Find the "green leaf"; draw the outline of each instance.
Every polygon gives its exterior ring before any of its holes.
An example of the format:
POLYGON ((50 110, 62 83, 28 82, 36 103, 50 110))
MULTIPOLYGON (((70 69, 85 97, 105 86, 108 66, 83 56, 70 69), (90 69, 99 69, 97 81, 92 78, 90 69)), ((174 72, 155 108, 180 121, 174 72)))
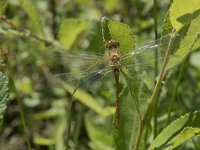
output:
POLYGON ((60 99, 62 100, 58 100, 54 102, 52 107, 51 108, 47 110, 43 110, 42 112, 37 112, 39 113, 34 114, 34 118, 37 119, 44 119, 55 118, 59 118, 57 117, 62 116, 66 114, 65 109, 63 109, 63 106, 66 105, 66 100, 64 99, 60 99))
POLYGON ((89 144, 92 149, 95 150, 104 150, 102 149, 109 150, 114 150, 114 142, 112 136, 110 135, 105 127, 106 126, 101 126, 97 124, 93 121, 91 116, 89 115, 85 115, 84 120, 85 118, 85 124, 88 135, 91 141, 89 144))
POLYGON ((161 146, 169 140, 174 134, 182 129, 187 122, 189 118, 189 114, 185 114, 187 115, 181 117, 175 121, 173 122, 162 131, 155 139, 151 144, 151 147, 150 145, 149 150, 161 147, 161 146))
POLYGON ((3 122, 3 116, 7 107, 7 103, 9 99, 9 95, 8 82, 7 78, 4 76, 2 72, 0 72, 0 128, 3 122))
POLYGON ((200 21, 200 13, 198 13, 197 9, 200 9, 199 5, 194 4, 197 5, 194 7, 192 3, 192 5, 186 5, 186 3, 190 3, 192 1, 188 1, 182 0, 175 0, 172 5, 171 4, 170 10, 167 14, 164 21, 162 35, 170 34, 173 30, 173 27, 177 31, 180 37, 176 38, 179 39, 178 41, 173 43, 174 44, 173 49, 174 53, 170 60, 168 67, 171 68, 175 66, 184 60, 184 59, 191 51, 196 50, 196 48, 200 47, 199 41, 198 43, 197 41, 198 35, 200 31, 199 26, 198 28, 200 21), (182 17, 184 18, 182 23, 178 22, 182 17), (192 13, 192 7, 194 11, 192 13), (192 14, 187 14, 189 12, 192 14))
POLYGON ((119 4, 118 0, 105 0, 104 4, 105 2, 105 10, 109 13, 113 13, 113 10, 114 12, 116 8, 119 4))
POLYGON ((74 43, 80 33, 84 31, 87 27, 87 23, 86 22, 79 19, 66 19, 64 20, 63 20, 61 24, 59 29, 59 33, 60 41, 63 46, 68 49, 71 48, 71 47, 74 43))
POLYGON ((52 139, 38 138, 39 137, 34 138, 34 140, 35 144, 42 145, 50 145, 55 144, 55 150, 59 150, 64 149, 64 140, 63 136, 66 128, 66 108, 65 110, 66 103, 66 99, 63 99, 55 101, 54 102, 51 108, 47 110, 45 110, 34 115, 34 118, 37 119, 48 119, 52 118, 56 120, 56 122, 53 134, 53 138, 52 139))
POLYGON ((186 23, 190 22, 196 18, 200 13, 200 1, 196 0, 174 0, 170 8, 170 20, 172 24, 173 28, 176 28, 174 29, 178 30, 186 23))
POLYGON ((101 23, 102 21, 102 27, 103 37, 105 41, 108 41, 112 39, 115 40, 120 43, 119 49, 120 53, 125 53, 131 51, 135 48, 135 40, 134 38, 132 29, 127 25, 122 23, 110 20, 108 18, 104 17, 103 16, 101 23))
POLYGON ((165 17, 165 18, 162 29, 162 36, 166 35, 171 33, 173 28, 171 23, 170 20, 169 11, 168 11, 166 16, 165 17))
MULTIPOLYGON (((114 108, 110 107, 107 107, 103 108, 103 106, 97 102, 97 100, 89 94, 83 90, 79 89, 78 88, 73 96, 74 98, 78 100, 83 104, 88 107, 92 110, 104 117, 106 117, 113 114, 114 112, 114 108)), ((65 90, 71 93, 71 95, 74 91, 75 87, 72 86, 68 84, 64 83, 62 83, 63 86, 65 90)))
POLYGON ((188 135, 188 130, 192 131, 191 130, 193 129, 187 129, 188 127, 192 128, 196 128, 200 129, 200 123, 199 125, 200 117, 200 111, 194 111, 196 112, 192 112, 180 117, 180 118, 174 121, 164 129, 161 132, 155 139, 151 144, 149 148, 149 150, 160 149, 162 148, 160 147, 164 147, 175 142, 175 146, 178 146, 178 142, 179 144, 183 143, 180 141, 185 141, 181 139, 184 134, 187 134, 187 137, 185 137, 185 140, 188 139, 191 135, 191 137, 195 135, 197 133, 199 134, 198 130, 193 130, 195 131, 190 133, 192 134, 188 135), (184 130, 185 128, 185 132, 184 130))
POLYGON ((200 49, 200 38, 199 38, 195 41, 192 51, 195 51, 200 49))
POLYGON ((172 4, 169 11, 169 15, 167 15, 164 23, 163 30, 163 34, 167 34, 171 32, 173 28, 177 30, 181 36, 178 48, 175 49, 175 52, 170 60, 168 67, 169 68, 171 68, 175 66, 181 62, 191 51, 196 50, 196 48, 200 46, 199 42, 196 42, 198 38, 198 35, 200 31, 199 26, 198 28, 200 21, 200 2, 199 2, 195 0, 190 1, 184 0, 175 0, 172 4))
POLYGON ((34 137, 33 140, 34 144, 39 145, 46 145, 44 146, 54 145, 55 144, 55 140, 47 138, 39 137, 34 137))
POLYGON ((0 0, 0 16, 3 15, 7 7, 7 0, 0 0))
MULTIPOLYGON (((115 109, 114 107, 109 107, 111 106, 105 107, 103 107, 102 104, 99 103, 97 99, 96 99, 90 94, 82 89, 78 86, 78 89, 76 84, 70 84, 66 83, 65 81, 60 78, 55 78, 55 76, 49 74, 48 79, 51 86, 52 84, 55 86, 52 86, 53 90, 56 90, 58 92, 60 89, 60 94, 62 90, 63 92, 64 93, 69 92, 67 93, 73 94, 73 98, 77 100, 83 104, 84 105, 88 107, 95 112, 104 117, 107 117, 113 114, 115 109), (73 92, 76 91, 75 93, 73 92)), ((54 114, 53 112, 52 114, 54 114)))
POLYGON ((39 14, 35 6, 28 0, 20 0, 21 5, 30 18, 30 23, 32 28, 34 32, 38 34, 43 35, 43 31, 42 24, 40 19, 39 14))
MULTIPOLYGON (((66 113, 63 114, 59 116, 58 117, 56 121, 55 132, 54 131, 55 137, 55 150, 60 150, 64 149, 65 145, 64 142, 65 144, 65 138, 64 140, 63 135, 65 135, 66 125, 66 113)), ((63 108, 65 107, 61 108, 62 109, 65 109, 63 108)), ((62 110, 64 111, 66 110, 62 110)))
POLYGON ((197 128, 187 127, 185 128, 174 138, 169 142, 170 147, 166 149, 168 150, 172 150, 183 143, 184 142, 189 139, 193 137, 198 136, 200 135, 200 128, 197 128))
POLYGON ((89 45, 87 49, 87 51, 98 53, 102 53, 102 45, 104 45, 103 41, 102 34, 101 22, 97 21, 94 21, 94 20, 90 22, 89 27, 90 28, 87 28, 86 32, 86 36, 90 44, 89 45))
POLYGON ((198 38, 198 37, 200 30, 199 26, 200 22, 200 15, 194 20, 196 21, 193 21, 184 25, 179 31, 181 41, 180 42, 179 47, 173 55, 173 56, 170 61, 169 66, 169 68, 173 68, 172 67, 177 65, 178 64, 192 51, 194 44, 198 38))

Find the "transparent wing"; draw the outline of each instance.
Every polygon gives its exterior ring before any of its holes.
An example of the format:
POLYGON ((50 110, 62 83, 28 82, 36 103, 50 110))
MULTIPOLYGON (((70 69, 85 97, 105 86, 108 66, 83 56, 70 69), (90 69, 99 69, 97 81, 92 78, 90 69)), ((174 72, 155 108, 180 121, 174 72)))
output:
POLYGON ((123 63, 123 66, 134 66, 132 65, 139 66, 151 66, 155 65, 155 61, 161 62, 163 60, 165 52, 169 42, 170 36, 171 35, 168 35, 161 38, 156 40, 156 41, 148 43, 143 46, 139 47, 134 50, 129 52, 130 53, 123 54, 121 55, 121 59, 123 63), (157 57, 155 57, 156 51, 157 53, 157 57))
POLYGON ((90 54, 77 51, 71 51, 62 49, 50 48, 49 49, 46 55, 45 56, 48 64, 55 66, 57 66, 61 65, 66 69, 73 68, 73 70, 77 70, 81 68, 86 71, 91 70, 91 69, 96 67, 97 66, 108 64, 108 60, 104 56, 103 54, 90 54))
POLYGON ((107 68, 109 64, 107 59, 102 54, 97 55, 82 53, 74 51, 76 52, 74 52, 66 50, 58 49, 50 49, 47 53, 46 58, 47 62, 47 66, 48 64, 53 75, 54 74, 62 74, 63 72, 67 73, 76 74, 82 74, 84 75, 90 72, 91 72, 107 68))
POLYGON ((90 88, 94 83, 97 84, 102 84, 98 81, 103 79, 105 74, 108 74, 110 71, 110 69, 108 61, 104 55, 100 54, 99 55, 83 53, 75 51, 71 51, 60 49, 53 49, 53 51, 50 47, 48 53, 46 56, 47 64, 49 65, 48 67, 50 71, 50 75, 48 78, 51 84, 55 86, 61 81, 63 81, 66 83, 83 88, 90 88))
POLYGON ((55 85, 56 86, 61 86, 57 83, 63 82, 74 86, 74 89, 79 88, 87 89, 88 90, 93 90, 91 89, 96 88, 100 86, 101 86, 104 80, 109 73, 111 74, 112 72, 113 71, 109 69, 111 68, 104 68, 106 69, 102 69, 90 72, 86 72, 79 74, 75 74, 71 72, 70 73, 66 73, 56 74, 48 76, 48 81, 49 79, 50 83, 55 85))
MULTIPOLYGON (((155 42, 147 44, 125 54, 121 55, 121 58, 122 66, 127 67, 131 67, 135 66, 140 68, 149 67, 155 67, 155 65, 156 61, 158 65, 158 70, 161 66, 164 58, 165 53, 167 50, 169 46, 169 42, 172 49, 172 51, 176 49, 178 47, 182 37, 183 36, 179 35, 176 36, 171 39, 171 37, 173 36, 171 35, 167 35, 155 41, 155 42), (171 40, 171 42, 170 43, 170 38, 171 40)), ((188 47, 189 49, 190 45, 186 45, 185 47, 189 46, 188 47)))

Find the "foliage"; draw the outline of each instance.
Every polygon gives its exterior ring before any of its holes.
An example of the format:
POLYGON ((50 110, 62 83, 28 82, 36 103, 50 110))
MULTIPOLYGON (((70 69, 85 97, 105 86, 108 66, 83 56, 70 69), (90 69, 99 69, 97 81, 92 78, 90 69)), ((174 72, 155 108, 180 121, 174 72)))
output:
POLYGON ((79 34, 86 29, 87 26, 86 23, 87 22, 81 21, 78 19, 65 19, 67 20, 63 20, 60 26, 59 31, 59 35, 61 44, 65 46, 66 49, 67 47, 69 50, 76 39, 79 34), (68 38, 69 37, 71 38, 68 38))
POLYGON ((3 118, 5 111, 7 107, 7 105, 9 98, 8 99, 9 95, 8 82, 8 81, 6 77, 4 76, 2 72, 0 72, 0 128, 3 122, 3 118))
POLYGON ((152 145, 148 148, 151 149, 158 149, 162 147, 162 146, 167 147, 169 146, 170 147, 165 149, 172 149, 176 147, 182 143, 186 140, 194 136, 198 135, 200 131, 198 122, 199 120, 199 111, 195 111, 197 112, 192 112, 183 116, 182 116, 178 119, 174 121, 163 130, 156 138, 151 144, 152 145))
POLYGON ((7 5, 7 1, 6 0, 2 0, 0 3, 0 14, 3 14, 5 12, 7 5))
POLYGON ((147 0, 140 1, 134 0, 105 0, 101 1, 83 0, 72 1, 62 0, 39 1, 27 0, 1 0, 0 5, 0 34, 1 48, 9 51, 4 72, 8 74, 11 87, 10 96, 10 102, 8 106, 8 82, 5 76, 0 73, 0 112, 1 133, 0 149, 53 149, 57 150, 68 149, 92 149, 96 150, 111 149, 125 150, 136 149, 200 149, 199 139, 200 128, 198 123, 200 119, 199 115, 200 93, 199 56, 200 43, 199 39, 200 27, 200 2, 195 0, 176 0, 172 2, 168 0, 158 1, 158 5, 147 0), (120 70, 120 81, 119 85, 120 93, 120 107, 119 127, 114 123, 115 117, 115 93, 116 83, 114 83, 113 71, 108 71, 108 51, 105 45, 111 39, 116 40, 120 44, 118 49, 121 56, 120 62, 122 66, 120 70), (160 39, 152 40, 157 31, 161 34, 160 39), (155 23, 152 19, 153 11, 158 13, 153 14, 159 22, 155 23), (108 76, 103 77, 104 72, 108 72, 108 76), (138 46, 142 42, 144 43, 142 47, 138 46), (4 124, 1 123, 4 115, 4 124), (155 62, 159 63, 156 68, 155 62), (107 66, 107 70, 102 71, 107 66))
POLYGON ((30 25, 34 32, 41 35, 43 32, 42 25, 41 27, 41 22, 38 11, 36 9, 33 4, 30 4, 32 3, 28 0, 20 0, 20 3, 23 8, 30 18, 30 25))

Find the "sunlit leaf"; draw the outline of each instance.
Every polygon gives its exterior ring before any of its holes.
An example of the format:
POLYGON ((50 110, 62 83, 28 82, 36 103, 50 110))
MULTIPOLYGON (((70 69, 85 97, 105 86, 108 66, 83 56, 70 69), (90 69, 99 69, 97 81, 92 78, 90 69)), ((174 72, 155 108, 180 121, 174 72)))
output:
MULTIPOLYGON (((181 35, 178 35, 180 39, 178 48, 173 49, 174 53, 171 59, 169 64, 169 68, 171 68, 175 66, 181 62, 191 51, 196 50, 199 46, 200 48, 200 44, 198 41, 198 35, 200 31, 198 26, 200 22, 200 13, 196 12, 196 9, 200 9, 200 6, 195 3, 200 3, 196 1, 195 2, 194 4, 192 1, 188 1, 186 2, 185 0, 181 1, 179 0, 175 0, 171 6, 169 11, 166 16, 163 26, 162 36, 170 33, 176 30, 181 35), (182 16, 184 18, 182 23, 178 22, 182 16), (192 5, 185 4, 187 3, 193 3, 192 5), (186 14, 189 13, 189 12, 194 14, 186 14)), ((173 43, 176 44, 178 43, 173 43)))
POLYGON ((194 44, 198 38, 198 37, 200 30, 199 26, 200 22, 200 15, 194 20, 196 21, 193 21, 184 25, 179 31, 181 37, 181 41, 180 42, 179 47, 173 55, 172 59, 171 59, 169 64, 169 68, 171 68, 176 65, 180 63, 189 53, 190 52, 192 51, 194 44))
POLYGON ((199 123, 200 117, 200 113, 199 111, 195 111, 187 114, 181 117, 174 121, 164 129, 161 132, 150 145, 149 150, 159 149, 163 149, 160 147, 166 147, 175 142, 174 146, 177 146, 190 137, 192 137, 196 134, 198 133, 199 134, 200 125, 199 123), (195 130, 187 128, 189 127, 194 128, 198 128, 198 130, 194 129, 195 130), (192 131, 188 135, 188 130, 192 131), (180 139, 184 136, 185 134, 185 139, 180 139), (169 140, 173 139, 172 140, 172 141, 169 140), (184 130, 185 128, 185 132, 184 130))
POLYGON ((187 140, 193 137, 198 136, 200 135, 200 128, 197 128, 187 127, 185 128, 175 137, 169 142, 170 147, 166 149, 168 150, 172 150, 174 149, 181 144, 187 140))
MULTIPOLYGON (((200 49, 200 38, 199 38, 195 41, 192 51, 195 51, 200 49)), ((200 37, 199 34, 198 36, 200 37)))
POLYGON ((111 134, 109 134, 105 127, 100 126, 94 123, 89 115, 86 115, 85 118, 85 123, 87 132, 91 141, 89 144, 92 149, 97 150, 105 149, 108 150, 114 150, 114 142, 112 137, 111 134))
POLYGON ((177 30, 181 28, 184 24, 193 21, 191 20, 195 20, 195 18, 199 16, 200 12, 200 1, 196 0, 174 0, 170 8, 170 20, 172 24, 173 28, 175 28, 177 30))
POLYGON ((59 118, 57 117, 62 116, 66 114, 65 109, 62 107, 66 105, 66 100, 64 99, 60 99, 58 100, 53 103, 51 108, 46 110, 44 110, 40 112, 34 114, 34 118, 37 119, 44 119, 59 118))
POLYGON ((20 0, 21 5, 30 18, 31 26, 34 32, 39 33, 37 34, 43 35, 43 30, 41 20, 40 21, 39 13, 33 3, 32 3, 28 0, 20 0))
POLYGON ((33 141, 36 145, 46 145, 44 146, 48 145, 46 146, 51 145, 55 144, 55 141, 52 139, 41 137, 35 137, 34 136, 33 141))
POLYGON ((173 28, 171 23, 170 20, 169 12, 167 12, 167 14, 163 23, 162 30, 162 36, 166 35, 170 33, 171 33, 173 28))
POLYGON ((0 3, 0 17, 3 13, 4 14, 5 11, 7 7, 7 0, 1 0, 0 3))
MULTIPOLYGON (((78 88, 73 96, 73 97, 79 101, 84 105, 88 107, 92 110, 101 115, 102 116, 106 117, 113 114, 114 112, 114 108, 110 107, 106 107, 104 108, 101 104, 97 102, 97 100, 88 93, 83 90, 79 89, 78 88)), ((75 87, 72 86, 68 84, 62 83, 62 84, 66 91, 70 92, 72 94, 75 88, 75 87)))
POLYGON ((132 29, 127 25, 120 22, 113 21, 108 19, 109 18, 103 17, 101 23, 102 21, 102 27, 103 37, 105 41, 108 41, 112 39, 115 40, 120 43, 119 50, 121 53, 125 53, 130 51, 134 49, 135 45, 135 42, 132 29))
POLYGON ((71 47, 74 43, 80 33, 84 31, 87 27, 87 23, 86 22, 79 19, 67 19, 63 20, 60 26, 59 31, 59 35, 61 44, 66 48, 71 48, 71 47))
POLYGON ((119 1, 117 0, 105 0, 105 8, 107 12, 112 13, 116 8, 118 4, 119 6, 119 1))
POLYGON ((64 149, 65 145, 65 143, 64 145, 65 141, 63 137, 64 134, 65 136, 66 125, 67 121, 66 123, 66 113, 63 113, 65 114, 58 116, 60 117, 57 117, 55 130, 54 135, 55 133, 55 150, 59 150, 64 149))

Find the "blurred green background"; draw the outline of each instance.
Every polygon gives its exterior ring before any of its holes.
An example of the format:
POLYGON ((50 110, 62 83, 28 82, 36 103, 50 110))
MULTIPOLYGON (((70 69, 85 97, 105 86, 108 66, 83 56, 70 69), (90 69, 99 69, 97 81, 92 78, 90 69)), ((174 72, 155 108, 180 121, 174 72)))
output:
MULTIPOLYGON (((102 37, 101 22, 101 18, 105 16, 113 20, 123 22, 131 26, 136 37, 136 44, 148 43, 156 38, 154 26, 153 0, 49 0, 7 0, 5 7, 1 7, 0 38, 0 48, 8 50, 9 65, 9 70, 3 69, 5 73, 10 71, 15 83, 25 114, 25 119, 27 126, 32 148, 39 150, 61 150, 65 146, 67 118, 69 111, 69 101, 70 97, 63 88, 56 85, 52 85, 48 83, 46 75, 49 69, 48 58, 45 57, 54 46, 61 46, 67 49, 73 50, 78 52, 83 51, 90 53, 101 53, 104 48, 104 42, 102 37)), ((90 149, 99 150, 110 150, 114 149, 114 142, 111 134, 112 124, 112 115, 114 114, 115 98, 115 91, 113 81, 104 82, 102 87, 91 91, 80 91, 75 98, 78 100, 73 103, 72 116, 71 137, 69 142, 70 148, 84 150, 90 149)), ((200 103, 200 61, 200 53, 196 51, 187 59, 185 68, 173 107, 172 119, 186 112, 199 109, 200 103)), ((19 106, 16 100, 16 95, 10 90, 10 101, 4 117, 4 123, 0 132, 0 149, 5 150, 11 150, 16 149, 23 150, 27 149, 25 136, 23 132, 22 124, 19 113, 19 106)), ((181 67, 181 65, 169 72, 160 95, 159 106, 157 112, 159 127, 159 131, 165 126, 165 122, 167 110, 166 108, 169 104, 168 97, 172 96, 174 91, 178 73, 181 67)), ((163 22, 171 2, 170 0, 158 1, 157 12, 158 28, 158 36, 161 32, 163 22)), ((182 149, 193 149, 195 144, 197 148, 200 145, 194 140, 183 145, 182 149)))

